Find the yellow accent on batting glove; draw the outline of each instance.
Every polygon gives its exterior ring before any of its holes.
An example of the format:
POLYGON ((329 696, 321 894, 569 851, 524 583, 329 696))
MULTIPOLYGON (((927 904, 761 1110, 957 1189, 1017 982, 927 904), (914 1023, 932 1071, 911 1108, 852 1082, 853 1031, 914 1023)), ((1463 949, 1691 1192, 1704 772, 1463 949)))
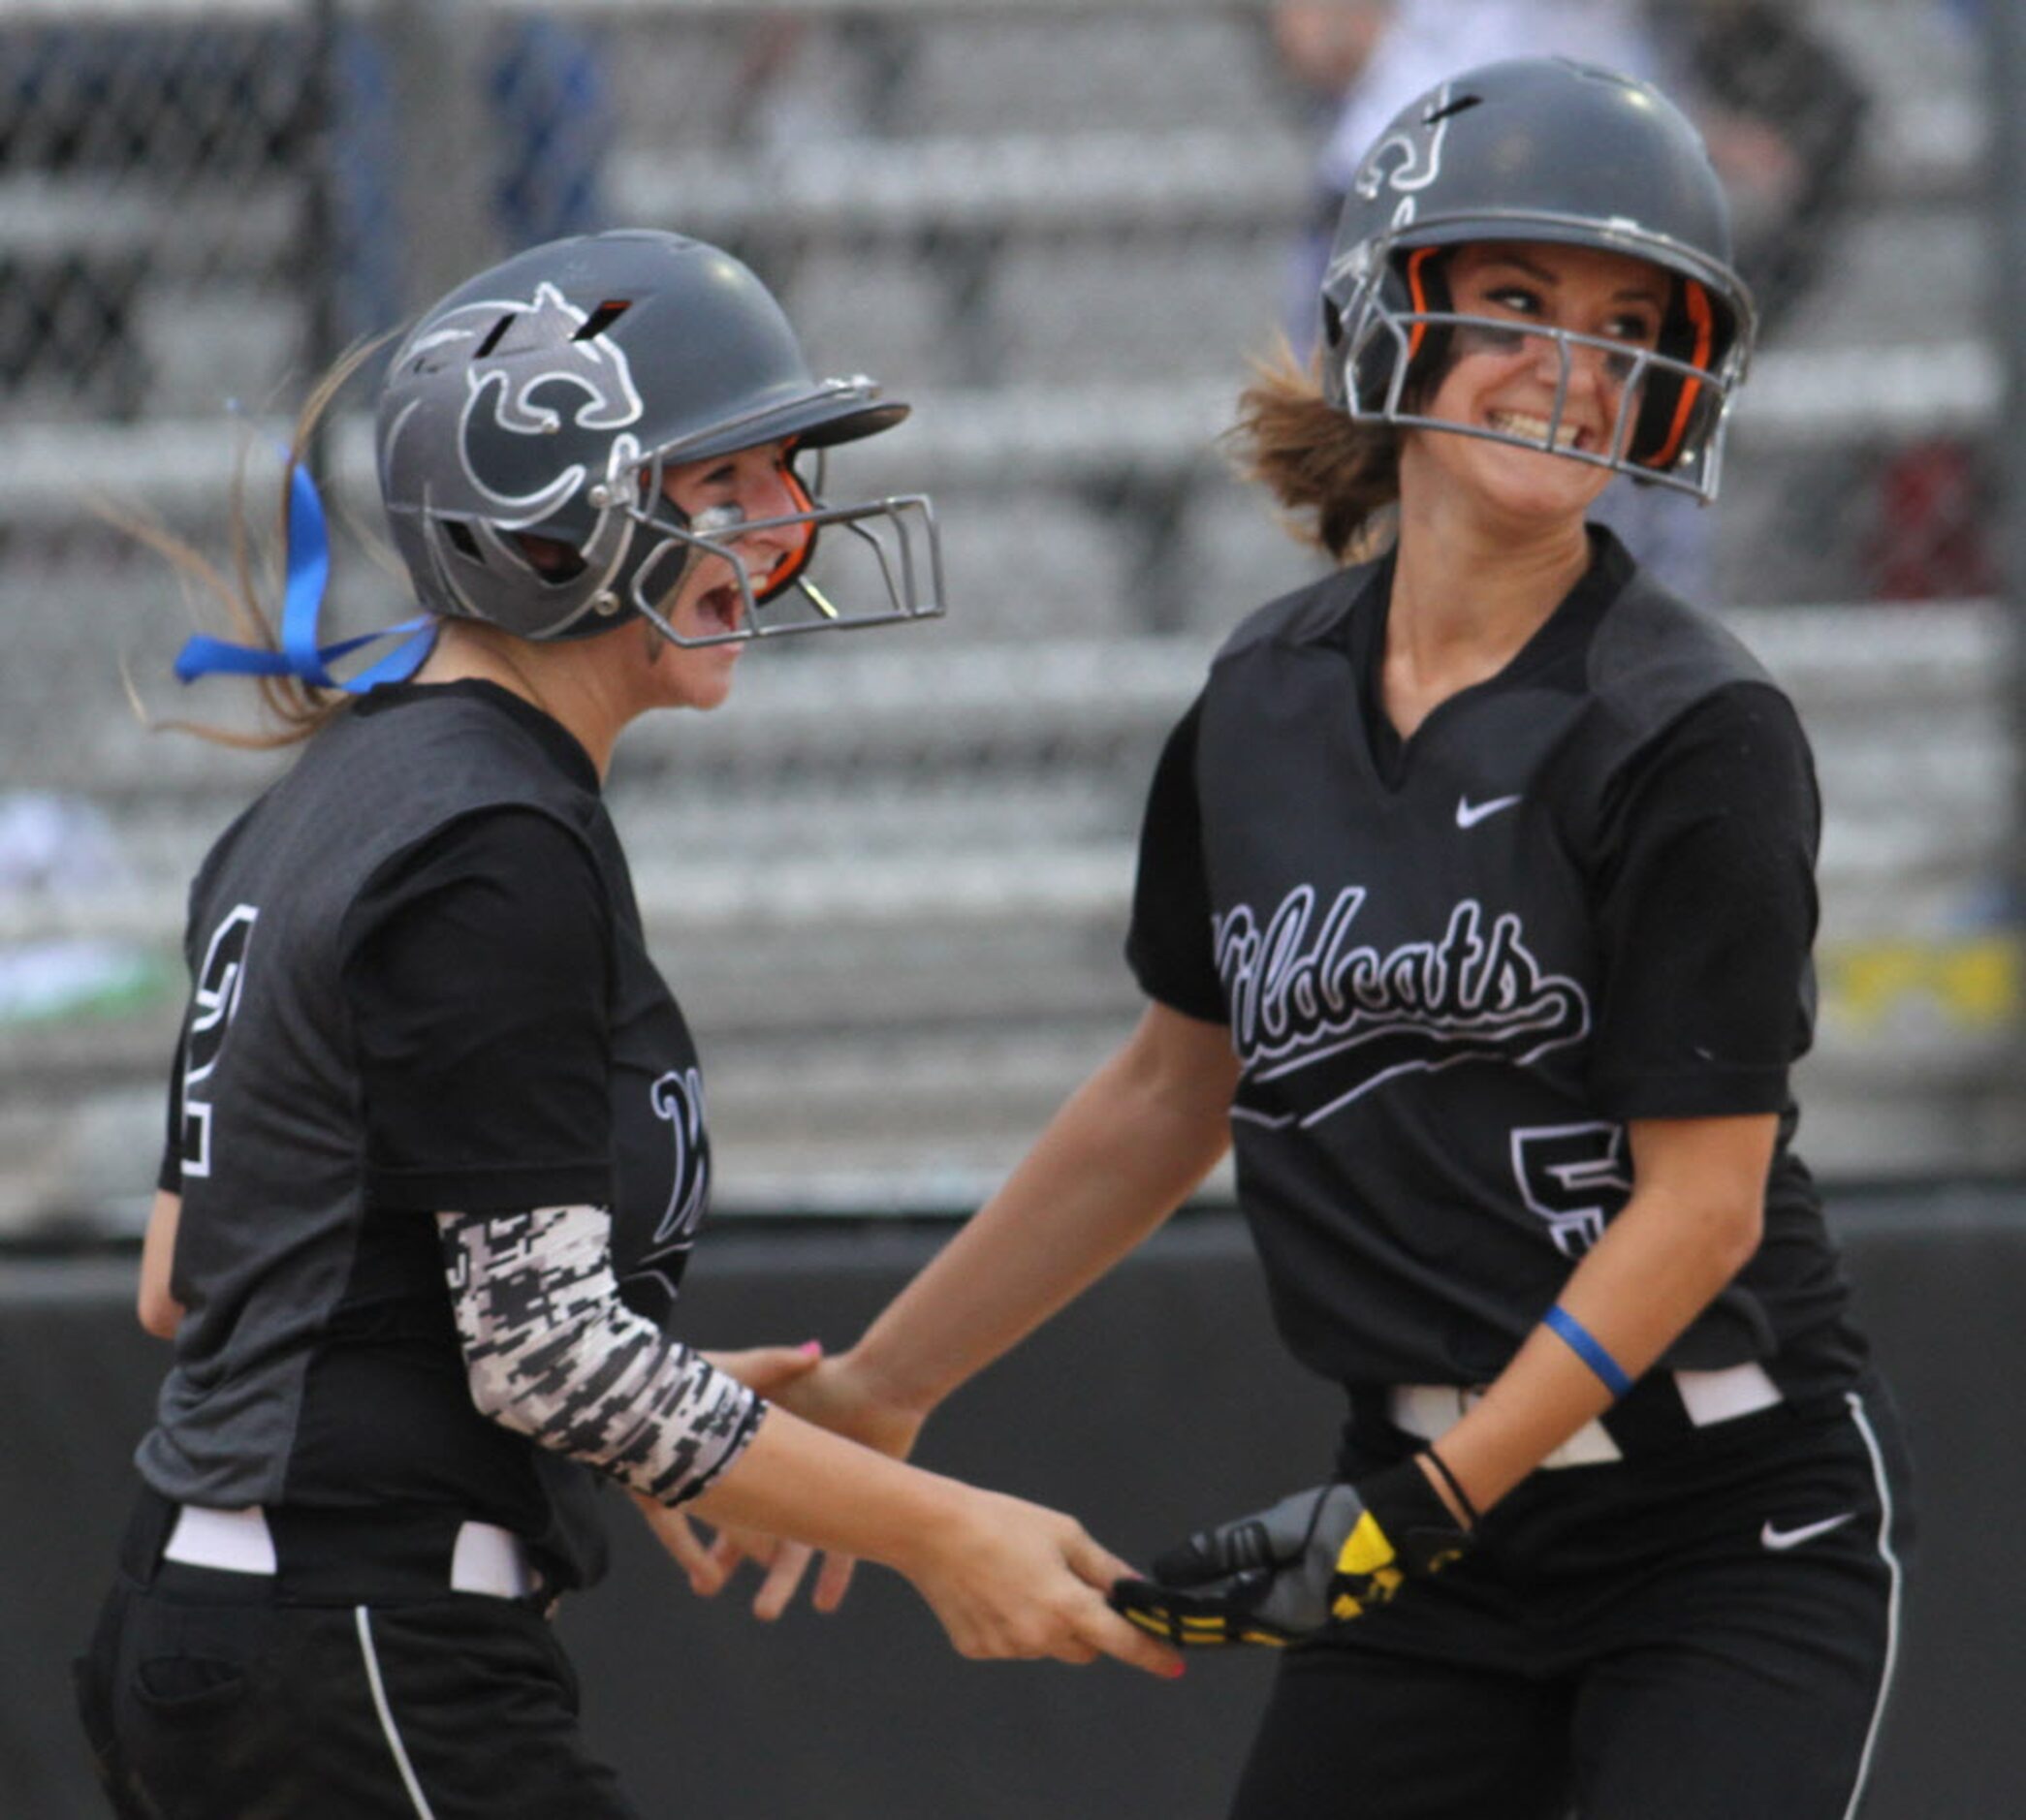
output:
POLYGON ((1314 1636, 1334 1621, 1346 1621, 1391 1599, 1409 1580, 1437 1572, 1464 1552, 1470 1539, 1411 1459, 1352 1484, 1336 1482, 1294 1494, 1269 1509, 1200 1532, 1155 1559, 1153 1579, 1121 1579, 1109 1593, 1113 1608, 1150 1633, 1183 1647, 1282 1646, 1314 1636))

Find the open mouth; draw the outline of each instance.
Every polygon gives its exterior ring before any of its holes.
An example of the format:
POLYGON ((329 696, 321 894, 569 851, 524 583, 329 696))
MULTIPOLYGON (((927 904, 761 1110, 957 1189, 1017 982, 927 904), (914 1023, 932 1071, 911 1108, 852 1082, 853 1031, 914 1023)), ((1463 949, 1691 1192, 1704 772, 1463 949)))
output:
POLYGON ((736 584, 728 582, 705 591, 696 601, 696 613, 709 635, 731 634, 740 631, 744 615, 744 599, 736 584))
POLYGON ((1587 450, 1589 446, 1588 431, 1566 423, 1554 431, 1550 445, 1550 420, 1529 414, 1507 410, 1494 410, 1488 414, 1488 425, 1494 430, 1533 444, 1545 451, 1551 446, 1555 451, 1587 450))

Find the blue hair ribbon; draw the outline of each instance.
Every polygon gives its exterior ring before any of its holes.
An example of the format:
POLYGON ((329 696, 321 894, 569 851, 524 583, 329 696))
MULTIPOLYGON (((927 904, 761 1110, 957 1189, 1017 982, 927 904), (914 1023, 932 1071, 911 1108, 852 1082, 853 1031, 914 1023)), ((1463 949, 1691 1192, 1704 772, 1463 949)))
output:
POLYGON ((404 681, 422 665, 434 638, 434 621, 428 614, 326 645, 317 643, 317 626, 330 577, 330 548, 327 518, 314 480, 302 464, 293 463, 290 473, 285 563, 285 589, 279 650, 237 643, 202 634, 190 636, 175 658, 174 675, 186 684, 205 675, 292 675, 312 686, 361 695, 381 683, 404 681), (359 673, 342 679, 332 675, 328 665, 372 643, 398 636, 403 642, 359 673))

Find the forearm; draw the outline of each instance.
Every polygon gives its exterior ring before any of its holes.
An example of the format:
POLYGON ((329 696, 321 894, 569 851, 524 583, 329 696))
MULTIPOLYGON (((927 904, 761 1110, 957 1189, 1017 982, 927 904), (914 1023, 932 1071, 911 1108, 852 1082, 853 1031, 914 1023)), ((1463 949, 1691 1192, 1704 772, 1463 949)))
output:
POLYGON ((172 1290, 174 1246, 179 1226, 181 1195, 157 1189, 144 1233, 137 1298, 137 1314, 142 1328, 154 1337, 174 1339, 184 1310, 172 1290))
MULTIPOLYGON (((1106 1608, 1102 1593, 1131 1569, 1067 1516, 906 1465, 775 1408, 734 1465, 697 1501, 702 1514, 721 1524, 762 1530, 827 1549, 834 1559, 854 1556, 880 1561, 906 1577, 934 1611, 960 1653, 978 1658, 1052 1656, 1086 1663, 1101 1650, 1166 1677, 1180 1672, 1180 1664, 1106 1608)), ((656 1524, 681 1521, 670 1513, 655 1513, 656 1524)))
POLYGON ((779 1407, 772 1407, 736 1462, 695 1498, 693 1510, 712 1523, 766 1532, 912 1572, 929 1539, 948 1536, 985 1493, 964 1484, 904 1463, 804 1421, 779 1407))
POLYGON ((489 1216, 447 1213, 437 1216, 473 1403, 483 1414, 556 1452, 584 1460, 660 1502, 673 1505, 698 1493, 748 1445, 766 1406, 746 1388, 625 1307, 618 1296, 609 1257, 609 1218, 600 1208, 571 1207, 489 1216))
POLYGON ((1219 1160, 1229 1143, 1225 1115, 1236 1072, 1223 1031, 1155 1008, 1135 1035, 1068 1100, 1004 1184, 874 1322, 850 1356, 853 1367, 881 1401, 922 1415, 1065 1304, 1163 1222, 1219 1160))
MULTIPOLYGON (((1567 1280, 1558 1302, 1633 1382, 1649 1370, 1749 1260, 1758 1241, 1768 1131, 1763 1148, 1748 1141, 1742 1155, 1714 1152, 1702 1163, 1653 1171, 1567 1280)), ((1558 1334, 1537 1326, 1485 1394, 1440 1441, 1440 1452, 1481 1511, 1506 1493, 1577 1430, 1608 1409, 1615 1397, 1598 1373, 1558 1334)), ((1758 1125, 1758 1120, 1711 1120, 1709 1125, 1758 1125)), ((1676 1144, 1693 1133, 1669 1133, 1676 1144)))

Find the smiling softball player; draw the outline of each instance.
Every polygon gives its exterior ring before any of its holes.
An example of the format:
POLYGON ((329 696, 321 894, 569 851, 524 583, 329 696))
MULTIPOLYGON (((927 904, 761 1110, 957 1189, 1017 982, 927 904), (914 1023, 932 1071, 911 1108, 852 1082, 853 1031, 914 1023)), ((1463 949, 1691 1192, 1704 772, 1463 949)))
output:
MULTIPOLYGON (((1187 1646, 1280 1645, 1286 1654, 1230 1812, 1254 1820, 1845 1820, 1858 1810, 1894 1661, 1906 1511, 1902 1457, 1795 1135, 1789 1069, 1810 1041, 1818 800, 1809 749, 1790 702, 1725 628, 1662 589, 1586 512, 1614 481, 1715 495, 1726 410, 1751 352, 1753 305, 1731 267, 1725 198, 1694 128, 1651 86, 1564 60, 1521 59, 1460 74, 1401 112, 1357 171, 1322 290, 1320 386, 1289 367, 1265 373, 1243 401, 1242 445, 1270 493, 1345 568, 1255 612, 1230 639, 1161 757, 1146 814, 1128 957, 1150 1004, 1127 1044, 1071 1099, 1011 1179, 853 1348, 783 1394, 850 1432, 903 1446, 937 1401, 1150 1233, 1233 1145, 1239 1191, 1288 1348, 1347 1396, 1332 1480, 1200 1532, 1113 1596, 1148 1631, 1187 1646)), ((1204 1517, 1218 1514, 1215 1459, 1202 1460, 1204 1517)))

